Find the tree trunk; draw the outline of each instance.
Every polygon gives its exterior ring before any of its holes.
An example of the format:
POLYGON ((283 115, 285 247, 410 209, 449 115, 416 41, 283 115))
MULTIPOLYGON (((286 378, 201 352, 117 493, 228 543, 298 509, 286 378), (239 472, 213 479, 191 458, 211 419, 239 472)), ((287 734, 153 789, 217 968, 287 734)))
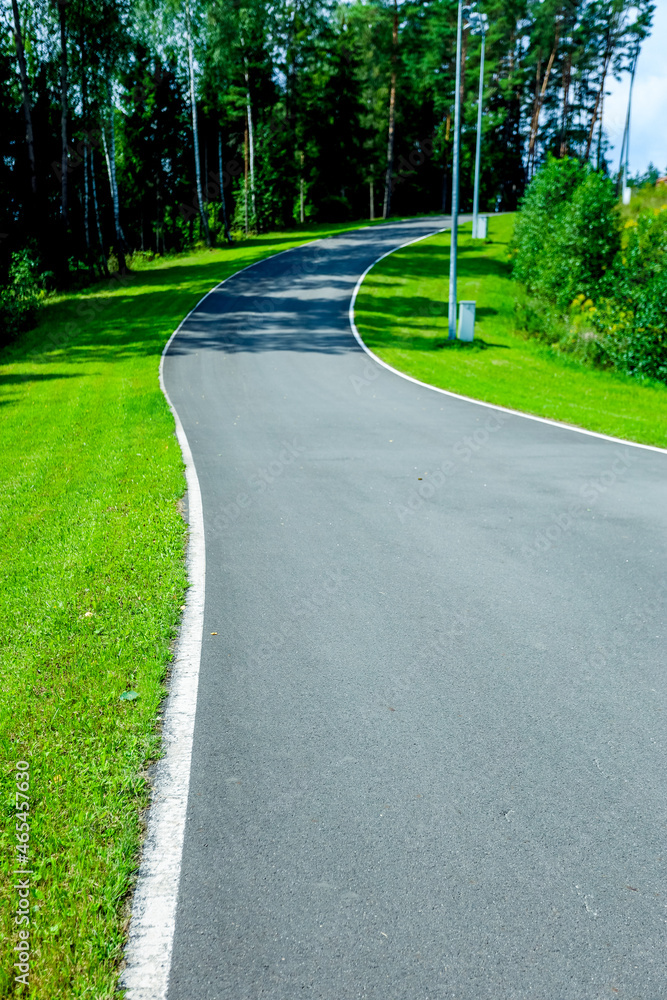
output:
POLYGON ((248 198, 248 155, 249 135, 247 115, 247 107, 246 109, 246 117, 244 139, 244 196, 245 236, 248 237, 249 233, 248 198))
MULTIPOLYGON (((205 134, 204 139, 204 177, 206 180, 206 184, 203 188, 203 193, 204 205, 208 208, 209 201, 208 182, 209 178, 208 163, 208 145, 205 134)), ((208 212, 207 217, 208 219, 208 212)))
POLYGON ((598 110, 601 109, 604 93, 604 88, 608 66, 608 62, 605 62, 603 69, 601 84, 597 94, 587 139, 586 151, 585 158, 587 162, 589 161, 595 126, 598 118, 598 110))
POLYGON ((68 153, 67 136, 68 114, 68 89, 67 56, 66 7, 66 3, 62 1, 59 5, 60 39, 61 46, 60 63, 61 117, 61 215, 63 226, 66 232, 68 221, 68 153))
POLYGON ((220 196, 223 219, 224 237, 227 243, 231 244, 232 240, 229 228, 228 221, 224 189, 223 170, 222 147, 222 139, 220 131, 218 137, 218 156, 219 176, 220 196))
POLYGON ((91 147, 90 154, 91 188, 93 200, 94 211, 102 261, 102 269, 103 273, 107 278, 109 275, 107 260, 103 238, 96 186, 94 163, 94 152, 91 147))
POLYGON ((202 229, 207 247, 211 246, 210 236, 207 217, 203 200, 200 157, 199 152, 199 141, 195 91, 193 51, 189 1, 185 1, 188 47, 188 57, 190 92, 195 163, 196 185, 199 210, 202 229))
POLYGON ((396 65, 397 61, 398 33, 398 15, 397 0, 394 0, 393 28, 392 37, 392 67, 390 85, 388 135, 387 163, 383 210, 383 219, 387 219, 390 215, 393 180, 393 171, 395 128, 396 65))
POLYGON ((304 225, 305 219, 304 194, 304 166, 305 156, 303 151, 300 152, 300 164, 301 168, 300 175, 300 223, 304 225))
POLYGON ((538 51, 536 66, 536 71, 533 108, 531 118, 531 127, 530 142, 527 167, 529 177, 532 172, 533 140, 533 125, 537 115, 539 119, 540 95, 541 72, 542 62, 540 49, 538 51))
POLYGON ((567 155, 568 151, 568 142, 567 133, 568 129, 569 99, 571 68, 571 55, 569 52, 565 58, 563 66, 563 97, 562 120, 562 134, 560 148, 560 156, 563 157, 567 155))
POLYGON ((604 95, 604 94, 603 92, 600 105, 599 126, 598 138, 597 161, 596 169, 599 171, 601 166, 602 152, 603 126, 604 95))
POLYGON ((84 232, 86 248, 88 257, 90 257, 90 252, 91 246, 90 242, 89 219, 89 196, 88 173, 88 145, 87 140, 84 143, 83 153, 84 183, 84 232))
POLYGON ((81 78, 80 82, 82 119, 85 135, 83 150, 84 207, 84 232, 89 271, 91 279, 95 276, 95 257, 92 247, 90 219, 90 205, 89 158, 92 162, 92 149, 90 145, 88 128, 89 122, 88 116, 87 83, 86 72, 84 62, 84 54, 86 50, 86 42, 85 35, 82 31, 79 38, 79 45, 81 56, 81 78))
POLYGON ((604 55, 602 72, 600 86, 597 93, 587 140, 585 159, 589 161, 595 126, 604 92, 606 77, 613 54, 616 38, 614 29, 616 25, 612 23, 609 28, 605 53, 604 55))
POLYGON ((529 144, 528 159, 529 165, 533 160, 539 122, 539 116, 548 84, 551 70, 555 59, 559 42, 560 23, 558 20, 556 24, 554 45, 550 54, 538 99, 536 100, 531 125, 531 130, 529 144))
POLYGON ((251 199, 253 219, 256 227, 258 222, 255 186, 255 158, 254 133, 249 75, 243 30, 240 34, 244 77, 246 88, 246 112, 245 155, 245 216, 246 236, 249 231, 248 204, 248 173, 249 171, 251 199))
POLYGON ((165 230, 165 215, 163 205, 163 200, 161 194, 160 184, 156 184, 156 239, 155 237, 156 253, 165 257, 166 253, 165 230))
MULTIPOLYGON (((116 176, 115 145, 115 131, 113 99, 111 99, 110 118, 110 150, 106 136, 106 127, 102 131, 102 135, 113 206, 114 225, 116 240, 116 252, 119 264, 119 273, 124 274, 128 272, 125 256, 125 252, 127 245, 120 222, 118 189, 116 176)), ((109 92, 112 98, 111 86, 109 92)))
POLYGON ((161 216, 161 212, 160 208, 161 204, 160 191, 160 183, 155 184, 156 201, 155 238, 154 242, 155 252, 158 256, 160 254, 161 216))
POLYGON ((251 200, 253 220, 256 227, 258 226, 255 181, 255 159, 254 136, 252 108, 249 85, 249 75, 246 67, 245 71, 246 91, 247 119, 250 181, 251 200))
POLYGON ((464 26, 462 33, 461 60, 461 71, 460 94, 460 103, 462 114, 464 106, 465 84, 466 63, 467 55, 467 48, 468 28, 464 26))
POLYGON ((24 114, 26 125, 26 139, 30 169, 32 194, 35 195, 37 190, 36 169, 36 164, 34 148, 34 141, 31 106, 29 92, 24 48, 17 0, 12 0, 12 5, 14 24, 14 30, 22 94, 24 114))

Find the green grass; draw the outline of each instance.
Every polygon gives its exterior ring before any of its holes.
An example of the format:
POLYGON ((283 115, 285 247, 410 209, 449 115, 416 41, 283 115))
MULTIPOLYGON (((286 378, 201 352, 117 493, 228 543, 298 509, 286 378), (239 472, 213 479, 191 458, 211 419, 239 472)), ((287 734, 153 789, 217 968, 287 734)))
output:
POLYGON ((2 540, 0 736, 2 740, 2 846, 0 997, 18 996, 12 972, 16 929, 12 922, 18 897, 14 889, 14 762, 30 761, 32 905, 30 990, 19 993, 34 998, 112 998, 127 925, 128 896, 138 859, 142 809, 147 803, 146 763, 159 753, 157 714, 186 587, 183 559, 186 533, 178 505, 184 491, 183 469, 172 417, 158 386, 158 365, 164 344, 183 316, 219 280, 263 256, 345 227, 317 227, 252 239, 233 247, 151 263, 123 281, 114 280, 48 302, 37 327, 0 356, 0 512, 2 540), (139 693, 136 701, 119 700, 128 690, 139 693))
POLYGON ((657 382, 644 382, 585 365, 517 332, 514 305, 522 290, 511 280, 507 248, 513 229, 513 216, 489 217, 489 238, 484 244, 469 237, 469 224, 460 232, 458 298, 477 300, 475 340, 471 345, 446 341, 450 234, 444 233, 401 250, 380 261, 366 277, 356 301, 355 316, 359 332, 367 346, 388 364, 424 382, 460 394, 633 441, 667 447, 667 387, 657 382))
POLYGON ((649 210, 656 212, 667 207, 667 185, 653 185, 647 184, 640 188, 633 188, 630 204, 626 206, 619 204, 619 212, 623 220, 636 219, 641 212, 649 210))

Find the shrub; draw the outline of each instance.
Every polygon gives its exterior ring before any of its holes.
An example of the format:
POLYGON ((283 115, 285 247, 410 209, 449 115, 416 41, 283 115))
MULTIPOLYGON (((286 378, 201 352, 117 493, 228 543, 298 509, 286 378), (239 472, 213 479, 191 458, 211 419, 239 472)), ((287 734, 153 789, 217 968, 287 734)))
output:
POLYGON ((583 169, 577 161, 567 157, 560 160, 549 157, 546 163, 533 178, 523 198, 517 219, 511 249, 514 276, 525 283, 531 292, 541 292, 547 263, 545 252, 563 209, 583 177, 583 169))
POLYGON ((615 298, 606 300, 599 310, 596 324, 601 333, 601 345, 610 361, 616 369, 630 375, 651 378, 667 383, 667 268, 646 282, 639 285, 630 298, 621 299, 615 298))
POLYGON ((656 211, 644 211, 636 220, 628 220, 625 231, 625 245, 617 256, 610 274, 608 296, 601 301, 594 319, 606 355, 615 368, 631 375, 648 377, 667 382, 667 209, 656 211))
POLYGON ((608 275, 620 247, 620 234, 619 221, 615 211, 616 198, 612 182, 602 174, 590 170, 575 191, 563 214, 562 226, 555 236, 554 257, 559 261, 558 274, 559 282, 555 290, 555 300, 560 307, 567 306, 575 296, 582 293, 587 297, 596 298, 608 283, 608 275))
POLYGON ((525 283, 530 292, 564 310, 578 293, 594 297, 599 294, 620 245, 619 224, 615 209, 615 193, 610 180, 568 156, 559 160, 549 157, 546 163, 535 176, 525 195, 517 222, 511 250, 514 276, 525 283))
POLYGON ((625 245, 622 252, 617 258, 613 276, 615 297, 622 297, 631 301, 641 294, 641 289, 667 268, 667 208, 656 211, 649 210, 640 214, 636 220, 628 220, 625 229, 625 245))
POLYGON ((514 275, 528 288, 528 295, 517 298, 517 318, 522 330, 587 363, 609 366, 632 376, 653 378, 667 383, 667 207, 645 209, 635 218, 628 218, 622 230, 612 185, 609 179, 572 159, 549 159, 530 184, 517 221, 512 249, 514 275))
POLYGON ((39 267, 36 255, 29 249, 13 253, 6 286, 0 290, 0 345, 5 345, 20 333, 34 325, 41 302, 43 282, 48 275, 39 273, 39 267))
POLYGON ((106 261, 106 265, 108 270, 111 275, 115 274, 119 271, 120 267, 119 263, 118 258, 115 252, 111 251, 108 256, 106 261))

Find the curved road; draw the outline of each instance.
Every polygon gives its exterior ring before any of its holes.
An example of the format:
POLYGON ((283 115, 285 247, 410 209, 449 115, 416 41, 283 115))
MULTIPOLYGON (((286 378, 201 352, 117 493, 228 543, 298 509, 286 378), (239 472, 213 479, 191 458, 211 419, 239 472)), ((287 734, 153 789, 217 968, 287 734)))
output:
POLYGON ((453 398, 397 377, 365 356, 350 332, 347 310, 357 277, 383 252, 446 223, 424 219, 344 234, 264 261, 227 281, 191 314, 165 356, 164 381, 189 438, 202 491, 207 561, 205 622, 186 832, 168 1000, 445 1000, 657 1000, 665 996, 666 836, 665 679, 663 638, 666 456, 453 398))

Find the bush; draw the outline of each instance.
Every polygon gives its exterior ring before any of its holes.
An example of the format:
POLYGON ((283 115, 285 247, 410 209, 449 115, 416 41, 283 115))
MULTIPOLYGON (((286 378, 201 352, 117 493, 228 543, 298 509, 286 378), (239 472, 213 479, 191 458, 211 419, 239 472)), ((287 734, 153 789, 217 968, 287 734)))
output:
POLYGON ((525 283, 531 293, 550 302, 563 311, 578 293, 595 298, 601 291, 609 269, 620 246, 619 222, 615 210, 616 198, 610 179, 569 157, 560 159, 550 158, 535 176, 525 195, 517 222, 511 250, 514 276, 525 283))
POLYGON ((518 324, 525 333, 549 343, 586 363, 607 366, 633 376, 653 378, 667 383, 667 207, 643 210, 637 218, 628 218, 623 229, 610 179, 573 160, 550 158, 529 185, 516 225, 512 248, 513 274, 527 286, 528 296, 519 295, 516 310, 518 324))
POLYGON ((0 290, 0 346, 4 346, 20 333, 34 325, 43 295, 42 286, 47 274, 39 274, 39 267, 36 255, 30 250, 27 249, 13 253, 6 286, 0 290))
POLYGON ((667 209, 655 211, 645 211, 635 220, 628 220, 625 227, 625 245, 621 254, 617 257, 614 270, 614 295, 631 301, 641 295, 641 289, 667 268, 667 209))
POLYGON ((607 357, 616 369, 630 375, 651 378, 667 383, 667 269, 637 287, 631 297, 607 299, 603 302, 597 314, 596 325, 601 335, 601 344, 607 357))
POLYGON ((594 299, 608 286, 608 276, 621 245, 619 221, 616 212, 616 196, 612 182, 602 174, 590 170, 575 191, 563 214, 562 228, 557 236, 554 253, 560 264, 560 278, 562 282, 556 289, 556 301, 559 306, 567 306, 579 293, 594 299))
POLYGON ((531 292, 542 292, 547 264, 546 252, 564 207, 583 178, 583 169, 577 161, 567 157, 559 160, 550 157, 531 182, 521 203, 510 251, 512 258, 514 277, 525 283, 531 292))
POLYGON ((660 211, 645 211, 636 220, 628 220, 625 231, 625 245, 617 256, 610 274, 610 294, 600 302, 594 321, 606 356, 616 369, 630 375, 648 377, 667 382, 667 208, 660 211))

